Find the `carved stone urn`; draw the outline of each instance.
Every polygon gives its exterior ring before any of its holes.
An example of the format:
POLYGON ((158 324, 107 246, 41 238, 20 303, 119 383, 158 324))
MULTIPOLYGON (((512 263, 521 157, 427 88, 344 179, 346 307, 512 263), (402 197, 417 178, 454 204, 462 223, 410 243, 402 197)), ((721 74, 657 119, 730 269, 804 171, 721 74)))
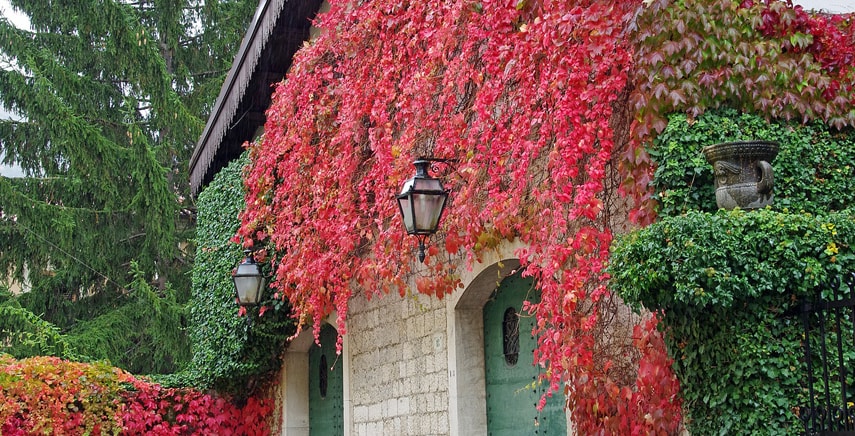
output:
POLYGON ((770 163, 777 155, 779 148, 778 143, 767 141, 739 141, 715 144, 705 147, 702 151, 709 162, 714 166, 716 201, 719 208, 730 210, 738 207, 742 209, 755 209, 764 207, 771 204, 773 200, 773 190, 774 180, 772 167, 770 163))

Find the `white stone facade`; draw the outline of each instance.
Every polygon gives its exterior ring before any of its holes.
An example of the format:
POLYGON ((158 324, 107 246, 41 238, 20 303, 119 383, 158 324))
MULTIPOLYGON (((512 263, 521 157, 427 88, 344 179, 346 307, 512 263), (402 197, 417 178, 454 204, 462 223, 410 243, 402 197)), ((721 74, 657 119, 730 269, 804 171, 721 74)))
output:
MULTIPOLYGON (((464 288, 442 300, 413 292, 403 298, 396 294, 368 299, 357 293, 351 300, 342 355, 339 359, 344 371, 344 435, 349 436, 406 435, 486 435, 487 429, 482 308, 503 277, 509 275, 519 264, 512 254, 519 245, 508 244, 462 275, 464 288)), ((280 385, 281 435, 308 436, 308 373, 307 352, 312 343, 311 332, 305 332, 286 350, 280 385)))
POLYGON ((445 335, 446 315, 444 302, 422 296, 404 297, 390 295, 368 301, 362 294, 352 298, 347 322, 350 369, 345 378, 351 394, 352 423, 344 426, 352 429, 354 435, 406 434, 434 435, 448 434, 448 366, 445 335))

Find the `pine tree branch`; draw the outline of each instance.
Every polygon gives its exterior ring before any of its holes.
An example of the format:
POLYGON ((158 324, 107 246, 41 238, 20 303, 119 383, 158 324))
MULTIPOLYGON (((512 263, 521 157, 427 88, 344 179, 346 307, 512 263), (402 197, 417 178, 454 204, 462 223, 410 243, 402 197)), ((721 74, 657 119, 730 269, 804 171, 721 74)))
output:
POLYGON ((134 234, 120 241, 118 241, 123 243, 132 241, 132 240, 147 236, 147 233, 143 232, 140 233, 134 234))
POLYGON ((214 77, 228 72, 228 69, 220 69, 216 70, 212 70, 195 73, 191 74, 190 76, 194 78, 199 78, 214 77))

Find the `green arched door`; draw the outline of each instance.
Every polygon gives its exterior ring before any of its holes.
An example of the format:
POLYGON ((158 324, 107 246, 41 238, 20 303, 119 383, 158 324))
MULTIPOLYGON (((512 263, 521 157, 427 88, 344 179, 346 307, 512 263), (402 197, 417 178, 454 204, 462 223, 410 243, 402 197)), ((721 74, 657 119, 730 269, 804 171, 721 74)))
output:
POLYGON ((523 300, 536 302, 540 299, 535 290, 533 280, 516 274, 503 280, 483 309, 487 419, 488 434, 493 436, 516 435, 566 435, 566 423, 563 396, 559 394, 550 398, 543 410, 538 412, 537 403, 548 386, 538 383, 539 367, 533 366, 533 351, 536 346, 536 338, 530 334, 535 324, 534 317, 522 311, 523 300))
POLYGON ((342 365, 335 352, 335 346, 337 338, 337 331, 331 326, 327 324, 321 329, 320 338, 321 347, 314 343, 309 351, 309 423, 311 436, 332 436, 343 435, 343 374, 342 365))

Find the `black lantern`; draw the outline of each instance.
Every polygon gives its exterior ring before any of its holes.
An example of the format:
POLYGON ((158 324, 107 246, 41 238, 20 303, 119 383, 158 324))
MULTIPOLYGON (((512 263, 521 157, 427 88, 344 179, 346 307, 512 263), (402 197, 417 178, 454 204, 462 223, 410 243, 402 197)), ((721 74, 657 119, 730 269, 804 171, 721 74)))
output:
POLYGON ((425 253, 425 242, 428 237, 436 232, 444 209, 449 192, 444 189, 440 180, 429 176, 428 169, 431 161, 427 159, 420 159, 413 162, 416 169, 416 175, 405 182, 401 194, 396 197, 407 233, 416 236, 419 241, 419 260, 424 263, 425 253))
POLYGON ((245 250, 245 259, 237 266, 232 275, 239 306, 254 306, 259 303, 265 284, 265 280, 262 274, 260 266, 255 261, 250 250, 245 250))

